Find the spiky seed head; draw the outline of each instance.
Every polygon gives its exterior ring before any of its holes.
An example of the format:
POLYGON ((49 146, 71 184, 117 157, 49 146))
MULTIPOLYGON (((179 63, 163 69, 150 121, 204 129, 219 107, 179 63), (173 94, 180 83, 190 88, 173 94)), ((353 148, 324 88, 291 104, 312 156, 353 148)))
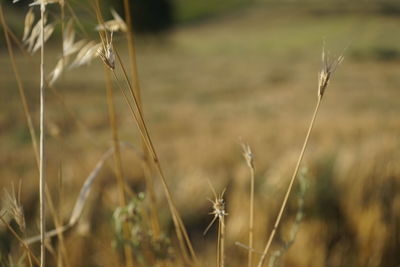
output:
POLYGON ((318 80, 318 96, 321 100, 323 96, 328 85, 332 75, 336 70, 339 65, 340 65, 344 58, 343 53, 335 60, 330 62, 328 57, 325 52, 325 48, 323 46, 322 55, 322 65, 318 80))

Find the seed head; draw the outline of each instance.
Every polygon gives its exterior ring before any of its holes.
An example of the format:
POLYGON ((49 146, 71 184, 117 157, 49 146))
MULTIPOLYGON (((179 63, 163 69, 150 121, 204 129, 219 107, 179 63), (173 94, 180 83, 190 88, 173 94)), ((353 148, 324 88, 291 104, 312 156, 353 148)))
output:
POLYGON ((109 43, 107 40, 103 41, 103 46, 98 50, 98 54, 102 60, 110 69, 114 70, 115 68, 115 56, 112 45, 113 32, 111 32, 111 37, 109 43))
POLYGON ((254 157, 250 147, 247 143, 243 143, 242 141, 241 145, 243 150, 243 155, 249 168, 254 169, 254 157))
POLYGON ((328 85, 332 75, 336 70, 338 66, 343 60, 344 59, 343 52, 336 60, 332 61, 331 62, 325 52, 325 48, 323 46, 322 55, 322 66, 321 70, 319 74, 318 85, 318 98, 322 98, 328 85))

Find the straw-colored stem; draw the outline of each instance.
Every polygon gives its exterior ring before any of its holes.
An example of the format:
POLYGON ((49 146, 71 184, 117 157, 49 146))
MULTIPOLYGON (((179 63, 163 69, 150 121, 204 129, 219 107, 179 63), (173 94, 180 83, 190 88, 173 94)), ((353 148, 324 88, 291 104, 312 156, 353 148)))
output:
MULTIPOLYGON (((51 196, 48 186, 46 185, 45 189, 46 191, 46 196, 48 203, 49 210, 52 216, 52 217, 57 230, 58 229, 62 227, 62 223, 59 218, 58 216, 53 202, 51 196)), ((60 248, 62 257, 61 258, 65 263, 66 266, 69 266, 68 256, 67 251, 65 245, 64 237, 62 232, 57 232, 57 236, 59 240, 60 248)))
MULTIPOLYGON (((249 248, 254 248, 253 244, 254 220, 254 189, 255 171, 253 166, 249 167, 250 171, 250 180, 251 178, 250 185, 250 197, 249 226, 249 242, 248 244, 249 248)), ((253 251, 249 249, 248 254, 248 267, 252 267, 252 257, 253 251)))
POLYGON ((220 267, 224 267, 225 265, 225 227, 224 216, 221 216, 220 220, 219 221, 219 261, 220 259, 219 265, 220 267))
MULTIPOLYGON (((154 163, 157 170, 160 176, 163 187, 170 210, 175 228, 181 251, 185 261, 190 262, 187 252, 186 247, 188 248, 193 260, 196 262, 198 261, 184 225, 174 204, 172 198, 169 188, 166 182, 165 176, 163 172, 157 155, 153 145, 151 141, 150 136, 142 115, 141 111, 138 107, 138 103, 135 94, 130 95, 133 97, 134 107, 130 102, 129 98, 124 88, 120 87, 121 90, 127 103, 134 118, 140 133, 144 141, 147 148, 150 152, 154 163)), ((129 88, 130 84, 127 75, 125 78, 129 88)), ((113 72, 115 78, 118 82, 119 80, 115 72, 113 72)), ((123 75, 126 75, 125 71, 123 75)), ((120 60, 119 55, 118 58, 120 60)))
MULTIPOLYGON (((120 206, 126 206, 127 204, 125 193, 125 184, 123 174, 121 155, 119 143, 118 131, 117 126, 115 109, 113 97, 113 92, 112 83, 109 70, 105 65, 104 68, 106 82, 107 99, 109 114, 109 118, 111 126, 114 151, 114 159, 116 168, 116 174, 117 182, 119 190, 119 202, 120 206)), ((132 252, 132 248, 128 244, 124 244, 124 249, 126 264, 129 267, 134 266, 133 256, 132 252)), ((129 227, 127 222, 124 222, 123 227, 123 236, 125 240, 129 240, 129 227)))
POLYGON ((132 78, 135 84, 135 93, 139 101, 139 105, 141 109, 142 107, 141 96, 141 92, 139 84, 137 68, 136 59, 136 51, 135 47, 132 23, 132 19, 130 11, 130 7, 129 0, 124 0, 124 9, 126 21, 128 28, 127 34, 128 46, 128 50, 130 58, 131 68, 132 74, 132 78))
MULTIPOLYGON (((128 51, 130 59, 131 71, 134 86, 131 93, 136 95, 138 102, 138 107, 143 110, 143 105, 141 97, 141 90, 139 82, 138 72, 137 67, 136 52, 134 36, 132 19, 130 11, 130 5, 129 0, 124 0, 124 9, 126 21, 128 28, 127 35, 128 47, 128 51)), ((154 185, 152 174, 153 170, 151 164, 150 154, 145 144, 145 140, 142 140, 142 147, 145 159, 145 164, 147 164, 147 167, 144 166, 144 174, 146 181, 146 187, 148 192, 150 196, 151 214, 153 228, 156 238, 159 234, 159 220, 158 215, 157 201, 155 193, 153 183, 154 185)))
POLYGON ((46 164, 45 145, 45 135, 44 131, 45 115, 45 99, 44 76, 44 22, 45 4, 46 3, 42 2, 40 7, 41 15, 41 32, 40 36, 41 46, 40 76, 40 145, 39 152, 40 166, 39 170, 40 196, 40 222, 41 244, 41 267, 45 266, 45 208, 45 187, 46 181, 45 168, 46 164))
POLYGON ((265 261, 265 258, 267 254, 282 218, 283 213, 286 207, 295 179, 297 176, 301 162, 303 158, 308 142, 312 129, 314 125, 315 121, 320 105, 322 99, 323 98, 319 97, 312 117, 308 130, 303 146, 301 151, 295 168, 292 176, 287 190, 282 204, 274 225, 265 248, 258 264, 258 267, 262 267, 265 261))

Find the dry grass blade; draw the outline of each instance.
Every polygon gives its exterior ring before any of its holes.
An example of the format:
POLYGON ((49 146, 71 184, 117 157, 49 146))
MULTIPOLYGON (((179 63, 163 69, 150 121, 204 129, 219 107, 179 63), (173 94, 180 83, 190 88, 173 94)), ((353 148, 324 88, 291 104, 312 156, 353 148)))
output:
MULTIPOLYGON (((87 177, 81 189, 76 201, 69 220, 68 223, 59 228, 46 232, 46 238, 50 238, 75 226, 79 219, 82 214, 85 204, 89 195, 94 182, 99 174, 106 161, 112 156, 114 152, 114 148, 111 148, 105 152, 87 177)), ((131 149, 140 160, 143 161, 143 157, 136 149, 131 143, 121 142, 120 145, 121 148, 127 148, 131 149)), ((27 244, 31 244, 40 241, 40 235, 26 239, 25 242, 27 244)))
POLYGON ((28 38, 29 34, 31 31, 34 20, 35 17, 33 12, 33 8, 30 8, 25 18, 24 29, 23 35, 23 39, 22 40, 24 41, 28 38))
MULTIPOLYGON (((46 232, 46 239, 57 235, 58 233, 63 232, 69 229, 75 225, 79 219, 81 215, 87 199, 91 190, 93 183, 97 177, 101 169, 105 163, 108 158, 114 153, 114 149, 110 148, 106 153, 104 153, 91 172, 87 177, 81 189, 73 209, 68 223, 60 228, 56 229, 46 232)), ((40 241, 40 236, 35 236, 24 241, 28 244, 31 244, 40 241)))

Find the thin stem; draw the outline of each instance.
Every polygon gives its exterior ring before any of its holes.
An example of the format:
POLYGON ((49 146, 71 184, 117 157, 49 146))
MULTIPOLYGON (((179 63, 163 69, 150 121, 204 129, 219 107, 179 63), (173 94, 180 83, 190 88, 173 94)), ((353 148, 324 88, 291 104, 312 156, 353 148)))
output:
MULTIPOLYGON (((147 167, 144 166, 146 183, 146 185, 150 194, 151 205, 152 213, 152 223, 153 221, 155 235, 157 236, 159 232, 159 219, 157 213, 158 213, 157 202, 153 184, 153 179, 152 174, 153 170, 151 162, 151 151, 146 144, 146 140, 143 136, 141 140, 142 142, 142 146, 144 157, 144 165, 147 165, 147 167)), ((137 92, 135 92, 131 83, 128 77, 127 72, 124 66, 117 50, 114 50, 116 54, 122 70, 124 74, 125 80, 129 89, 130 94, 132 98, 138 104, 137 107, 143 117, 142 109, 142 105, 137 92)), ((139 85, 136 76, 135 83, 135 87, 140 91, 139 85)), ((136 62, 135 65, 136 67, 136 62)))
POLYGON ((274 225, 274 226, 262 255, 258 264, 258 267, 262 267, 263 263, 264 265, 265 258, 267 254, 272 242, 275 235, 278 227, 282 218, 283 213, 286 207, 295 179, 297 176, 301 162, 303 158, 308 142, 312 129, 314 125, 315 121, 320 105, 322 99, 323 98, 319 97, 311 120, 305 140, 299 157, 294 171, 292 176, 287 190, 282 204, 274 225))
POLYGON ((141 92, 139 84, 137 68, 136 59, 136 51, 135 47, 132 23, 132 18, 130 12, 130 7, 129 0, 124 0, 124 9, 126 21, 128 28, 127 34, 128 44, 128 48, 130 59, 132 75, 135 85, 135 94, 136 94, 139 101, 139 105, 141 109, 142 107, 141 96, 141 92))
POLYGON ((39 157, 40 159, 39 177, 40 183, 40 222, 41 244, 41 267, 45 267, 45 185, 46 181, 45 168, 46 164, 45 153, 45 137, 44 132, 45 108, 45 99, 44 76, 44 22, 45 4, 43 1, 40 8, 41 12, 41 33, 40 37, 41 43, 41 52, 40 75, 40 153, 39 157))
MULTIPOLYGON (((113 145, 115 153, 114 152, 114 157, 116 169, 116 174, 117 182, 119 190, 119 204, 122 206, 126 206, 127 204, 125 193, 125 184, 123 174, 121 155, 119 143, 118 131, 117 126, 115 109, 113 97, 113 91, 110 73, 106 66, 104 66, 104 69, 106 80, 107 100, 109 112, 109 116, 112 132, 113 145)), ((132 250, 129 244, 124 244, 124 250, 126 261, 127 267, 134 266, 132 250)), ((124 239, 129 240, 129 227, 127 221, 123 225, 123 233, 124 239)))
POLYGON ((219 255, 220 261, 220 267, 224 267, 225 265, 225 249, 224 251, 225 245, 225 227, 224 216, 222 216, 219 221, 220 229, 220 235, 219 233, 220 241, 219 240, 220 248, 220 257, 219 255))
MULTIPOLYGON (((147 127, 140 109, 138 106, 137 97, 133 94, 132 94, 134 105, 133 107, 124 89, 120 85, 120 88, 129 107, 131 112, 135 119, 138 128, 144 142, 151 154, 153 161, 158 172, 161 178, 161 180, 166 196, 174 224, 182 255, 186 261, 190 261, 189 260, 186 250, 186 245, 191 255, 193 260, 197 263, 197 258, 195 254, 194 250, 192 246, 185 227, 174 204, 170 190, 166 182, 166 179, 161 167, 159 160, 151 140, 147 127)), ((130 84, 127 75, 125 78, 129 88, 130 84)), ((119 80, 115 72, 113 71, 114 76, 118 83, 119 80)), ((124 72, 125 76, 127 74, 124 72)))
MULTIPOLYGON (((141 97, 141 91, 138 74, 136 56, 135 40, 134 39, 133 24, 130 9, 130 5, 129 0, 124 0, 124 9, 126 22, 128 27, 127 36, 128 46, 128 50, 130 61, 132 77, 134 84, 134 91, 132 87, 133 86, 129 87, 132 88, 131 93, 136 95, 138 102, 138 107, 143 110, 143 105, 141 97)), ((151 164, 150 153, 145 144, 145 142, 142 138, 142 147, 145 159, 145 164, 148 166, 143 166, 144 170, 144 175, 146 180, 146 184, 147 190, 150 196, 151 212, 151 219, 155 236, 159 236, 160 229, 159 224, 158 212, 156 195, 154 189, 154 183, 152 174, 153 170, 151 164)), ((123 71, 125 72, 125 68, 123 71)))
MULTIPOLYGON (((249 167, 250 171, 251 184, 250 185, 250 205, 249 224, 249 245, 248 243, 249 248, 253 248, 253 238, 254 218, 254 188, 255 172, 254 167, 249 167)), ((252 250, 249 250, 248 253, 248 267, 251 267, 252 265, 252 250)))

